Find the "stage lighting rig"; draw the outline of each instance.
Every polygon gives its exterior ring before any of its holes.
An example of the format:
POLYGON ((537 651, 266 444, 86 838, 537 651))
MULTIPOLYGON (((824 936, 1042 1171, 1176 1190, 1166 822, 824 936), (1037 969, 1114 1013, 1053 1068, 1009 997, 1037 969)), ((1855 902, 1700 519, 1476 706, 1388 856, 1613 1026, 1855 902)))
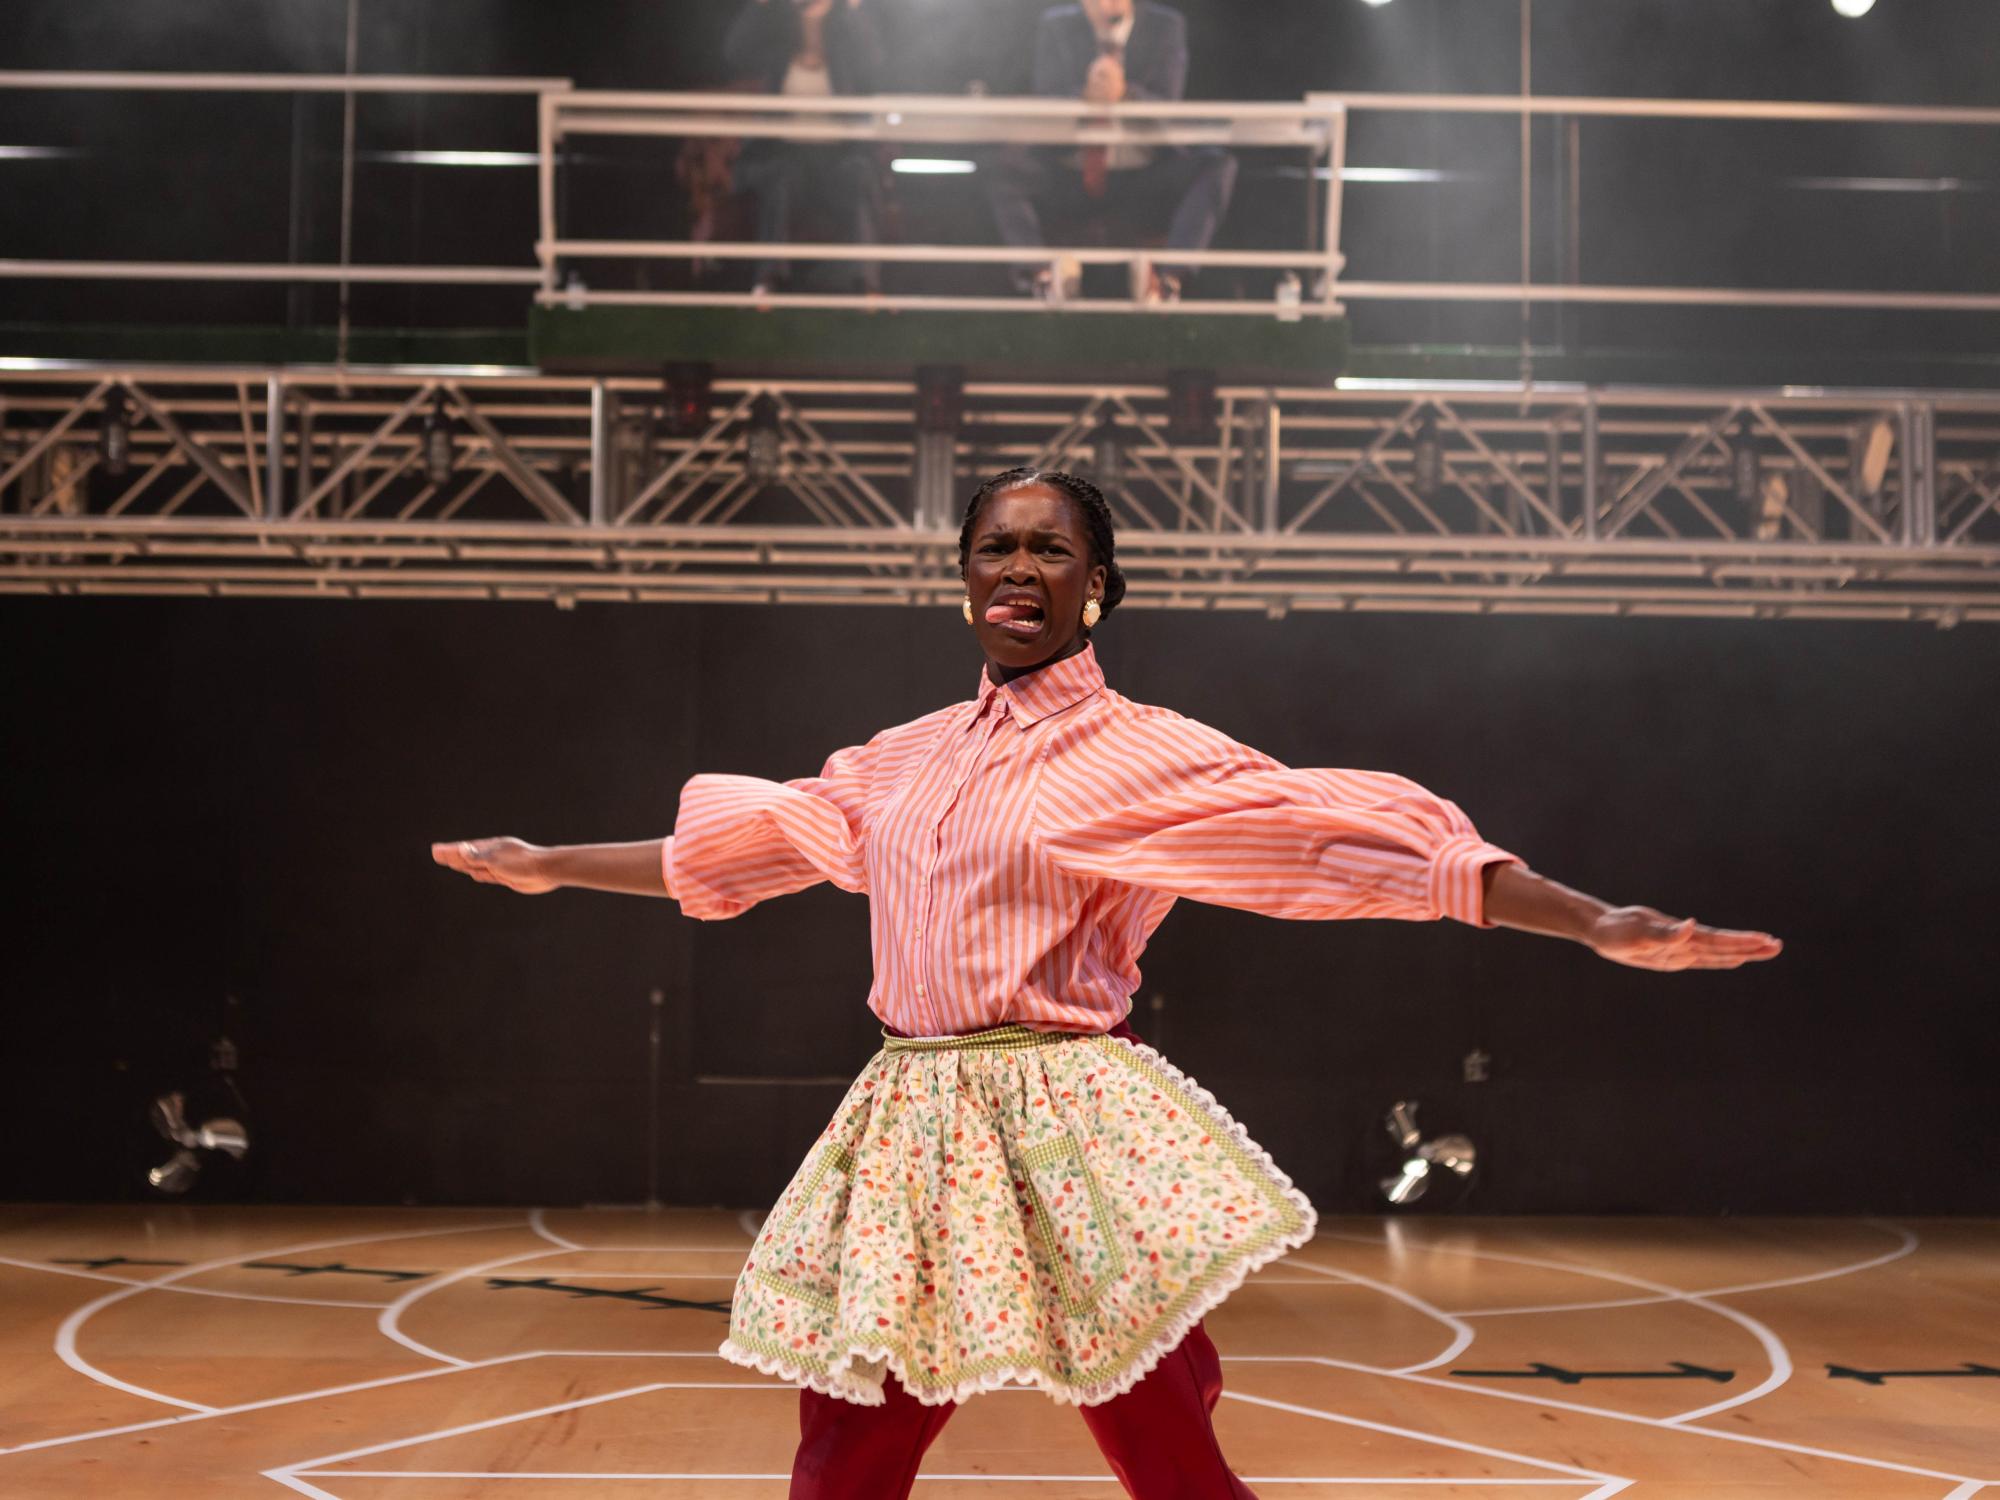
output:
POLYGON ((158 1133, 177 1147, 167 1162, 147 1172, 148 1183, 158 1191, 177 1196, 191 1189, 203 1166, 203 1152, 221 1152, 236 1160, 244 1159, 248 1149, 247 1131, 239 1121, 225 1117, 209 1118, 196 1128, 187 1122, 184 1094, 177 1090, 156 1098, 151 1110, 151 1122, 158 1133))
POLYGON ((1214 442, 1218 421, 1218 401, 1216 377, 1212 370, 1187 368, 1169 370, 1166 380, 1166 425, 1169 441, 1178 446, 1198 446, 1214 442))
POLYGON ((127 471, 130 455, 130 424, 127 395, 122 387, 114 386, 105 397, 104 413, 99 433, 100 460, 106 474, 115 477, 123 476, 127 471))
POLYGON ((1109 491, 1122 485, 1124 476, 1124 451, 1127 437, 1108 408, 1100 417, 1092 436, 1092 465, 1095 482, 1101 490, 1109 491))
POLYGON ((440 392, 430 413, 426 416, 422 430, 422 459, 427 482, 433 486, 441 486, 449 481, 456 464, 456 448, 453 424, 444 395, 440 392))
POLYGON ((1755 511, 1760 503, 1761 487, 1761 460, 1749 422, 1746 420, 1739 425, 1731 453, 1732 475, 1732 487, 1736 501, 1748 511, 1755 511))
POLYGON ((1421 420, 1414 437, 1412 455, 1412 490, 1422 499, 1428 501, 1435 498, 1441 486, 1443 471, 1442 443, 1434 417, 1427 412, 1421 420))
POLYGON ((1449 1134, 1428 1142, 1422 1139, 1416 1123, 1417 1101, 1400 1101, 1393 1105, 1384 1124, 1404 1159, 1397 1175, 1380 1180, 1380 1187, 1388 1202, 1401 1206, 1415 1201, 1424 1195, 1434 1170, 1443 1170, 1465 1180, 1475 1169, 1476 1149, 1472 1140, 1461 1134, 1449 1134))
POLYGON ((696 438, 708 428, 713 408, 713 366, 705 362, 677 362, 666 365, 663 374, 662 428, 667 436, 675 438, 696 438))
POLYGON ((783 457, 783 441, 777 402, 770 394, 764 393, 757 396, 752 404, 746 429, 745 450, 747 474, 752 484, 761 488, 775 481, 781 472, 783 457))
POLYGON ((1881 415, 1857 434, 1854 444, 1854 478, 1862 497, 1871 500, 1879 498, 1885 486, 1889 465, 1895 449, 1897 436, 1895 423, 1886 415, 1881 415))

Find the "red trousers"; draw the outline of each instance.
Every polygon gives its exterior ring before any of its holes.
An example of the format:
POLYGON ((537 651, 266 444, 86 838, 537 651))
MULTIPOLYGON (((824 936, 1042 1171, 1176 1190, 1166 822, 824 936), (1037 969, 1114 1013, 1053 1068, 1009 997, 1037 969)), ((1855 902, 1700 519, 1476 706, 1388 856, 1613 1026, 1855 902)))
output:
MULTIPOLYGON (((1212 1427, 1211 1413, 1223 1389, 1218 1355, 1199 1323, 1184 1340, 1129 1392, 1105 1403, 1078 1408, 1107 1463, 1133 1500, 1257 1500, 1253 1492, 1227 1468, 1212 1427)), ((890 1375, 885 1378, 883 1407, 864 1407, 802 1388, 800 1395, 801 1439, 792 1471, 790 1500, 906 1500, 926 1451, 957 1407, 922 1405, 890 1375)))

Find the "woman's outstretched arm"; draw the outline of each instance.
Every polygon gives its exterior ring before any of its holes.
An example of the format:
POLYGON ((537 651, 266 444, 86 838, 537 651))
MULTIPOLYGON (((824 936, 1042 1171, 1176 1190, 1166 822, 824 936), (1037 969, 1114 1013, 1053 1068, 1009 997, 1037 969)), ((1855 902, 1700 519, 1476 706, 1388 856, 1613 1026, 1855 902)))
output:
POLYGON ((671 896, 665 877, 666 840, 658 839, 625 843, 557 846, 538 846, 505 837, 437 843, 431 846, 433 861, 484 883, 498 883, 522 894, 539 894, 565 887, 657 897, 671 896))
POLYGON ((1783 948, 1779 940, 1767 933, 1711 928, 1689 919, 1675 919, 1646 906, 1615 907, 1541 876, 1519 863, 1495 863, 1482 870, 1485 918, 1495 925, 1578 941, 1609 960, 1649 969, 1728 968, 1775 957, 1783 948))

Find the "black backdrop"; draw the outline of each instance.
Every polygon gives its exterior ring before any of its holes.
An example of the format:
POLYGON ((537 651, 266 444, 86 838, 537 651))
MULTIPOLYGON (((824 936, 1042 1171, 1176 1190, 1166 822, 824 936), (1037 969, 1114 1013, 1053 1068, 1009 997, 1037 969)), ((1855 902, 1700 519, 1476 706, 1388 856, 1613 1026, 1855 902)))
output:
MULTIPOLYGON (((507 831, 543 841, 648 837, 669 829, 679 784, 696 769, 808 775, 827 751, 970 692, 978 659, 945 610, 25 600, 0 603, 0 780, 12 890, 0 965, 7 1015, 0 1198, 128 1197, 164 1150, 143 1122, 146 1100, 175 1085, 215 1112, 207 1044, 223 1028, 237 1041, 257 1152, 243 1171, 208 1174, 199 1192, 285 1201, 631 1202, 648 1195, 648 997, 663 992, 658 1192, 669 1201, 762 1205, 780 1186, 873 1044, 862 899, 822 888, 714 926, 685 922, 670 903, 572 893, 528 900, 447 876, 427 862, 430 839, 507 831)), ((1128 614, 1099 633, 1110 680, 1130 696, 1178 707, 1290 761, 1395 768, 1462 802, 1487 836, 1585 890, 1783 934, 1779 962, 1735 975, 1659 976, 1618 969, 1565 944, 1444 924, 1297 924, 1183 904, 1149 950, 1138 1026, 1220 1095, 1324 1209, 1367 1210, 1385 1164, 1380 1115, 1396 1097, 1419 1098, 1426 1130, 1467 1129, 1485 1153, 1472 1211, 1995 1211, 1996 921, 1995 713, 2000 631, 1798 623, 1128 614), (1461 1059, 1476 1048, 1492 1057, 1489 1081, 1466 1083, 1461 1059)))

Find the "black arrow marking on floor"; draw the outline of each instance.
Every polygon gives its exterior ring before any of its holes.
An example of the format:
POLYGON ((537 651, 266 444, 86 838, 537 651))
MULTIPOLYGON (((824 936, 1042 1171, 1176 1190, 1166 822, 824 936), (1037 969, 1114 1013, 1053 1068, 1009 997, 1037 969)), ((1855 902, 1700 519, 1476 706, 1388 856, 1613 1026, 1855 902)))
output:
POLYGON ((563 1283, 548 1276, 526 1279, 488 1278, 487 1285, 495 1289, 527 1289, 566 1293, 574 1298, 596 1298, 627 1301, 657 1309, 677 1308, 710 1311, 727 1315, 730 1310, 729 1302, 706 1302, 690 1301, 656 1295, 654 1288, 612 1289, 563 1283))
POLYGON ((255 1261, 241 1263, 245 1268, 283 1271, 290 1277, 321 1274, 342 1274, 377 1277, 396 1282, 402 1282, 428 1278, 438 1273, 392 1270, 349 1266, 341 1262, 334 1262, 317 1265, 255 1261))
POLYGON ((1636 1380, 1659 1379, 1703 1379, 1726 1384, 1734 1378, 1734 1371, 1710 1369, 1673 1360, 1670 1371, 1574 1371, 1541 1362, 1532 1362, 1526 1370, 1452 1370, 1452 1376, 1468 1378, 1491 1378, 1552 1379, 1562 1384, 1575 1385, 1587 1380, 1621 1379, 1636 1380))
POLYGON ((1874 1386, 1880 1386, 1888 1379, 1911 1378, 1937 1378, 2000 1377, 2000 1368, 1967 1361, 1958 1369, 1924 1370, 1889 1370, 1869 1371, 1833 1364, 1827 1366, 1830 1379, 1852 1379, 1874 1386))
POLYGON ((80 1266, 94 1270, 123 1265, 138 1266, 173 1266, 189 1264, 185 1261, 167 1260, 133 1259, 120 1255, 115 1256, 92 1258, 53 1258, 51 1264, 80 1266))

